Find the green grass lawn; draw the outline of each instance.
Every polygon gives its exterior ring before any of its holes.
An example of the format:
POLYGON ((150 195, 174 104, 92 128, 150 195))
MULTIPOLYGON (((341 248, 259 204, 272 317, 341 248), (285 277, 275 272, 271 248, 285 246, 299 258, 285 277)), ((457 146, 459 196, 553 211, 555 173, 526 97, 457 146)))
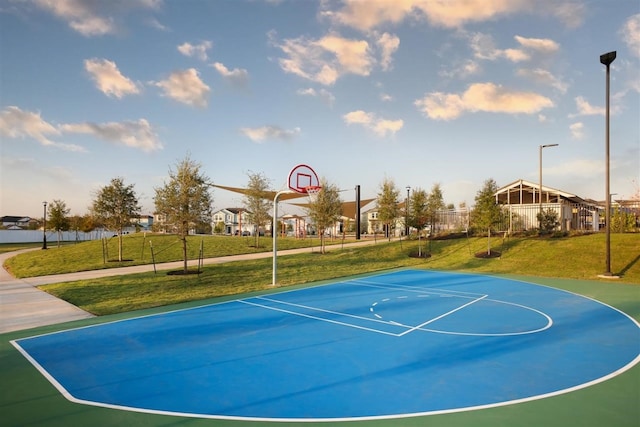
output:
MULTIPOLYGON (((555 239, 523 238, 502 240, 498 238, 492 240, 492 249, 502 252, 501 258, 479 259, 474 254, 487 249, 487 238, 439 240, 431 241, 431 258, 412 258, 407 255, 418 247, 417 241, 381 242, 372 246, 338 249, 322 255, 317 252, 279 257, 278 266, 278 284, 284 286, 333 279, 350 275, 402 267, 407 267, 556 278, 597 280, 597 275, 604 271, 604 235, 595 235, 555 239)), ((239 294, 267 289, 271 283, 272 262, 269 258, 205 266, 202 274, 186 276, 148 273, 46 285, 41 289, 97 315, 110 314, 229 295, 239 294)), ((640 285, 640 268, 639 235, 612 235, 612 269, 623 276, 615 282, 640 285)), ((430 247, 422 242, 423 250, 430 247)))
MULTIPOLYGON (((128 266, 152 263, 153 258, 158 263, 182 260, 182 243, 176 235, 144 233, 137 233, 123 236, 123 262, 118 261, 118 240, 116 236, 105 241, 97 240, 65 245, 58 248, 50 245, 48 250, 34 251, 18 255, 8 260, 3 266, 16 277, 21 278, 128 266)), ((208 258, 249 253, 272 251, 272 237, 259 237, 256 246, 256 238, 252 236, 221 236, 201 235, 203 236, 188 236, 188 259, 198 259, 202 245, 204 258, 208 258)), ((292 238, 278 238, 278 250, 319 246, 319 238, 296 239, 292 238)), ((343 239, 328 240, 326 244, 341 244, 343 239)), ((354 242, 353 238, 344 242, 354 242)), ((34 247, 40 247, 39 243, 34 247)))

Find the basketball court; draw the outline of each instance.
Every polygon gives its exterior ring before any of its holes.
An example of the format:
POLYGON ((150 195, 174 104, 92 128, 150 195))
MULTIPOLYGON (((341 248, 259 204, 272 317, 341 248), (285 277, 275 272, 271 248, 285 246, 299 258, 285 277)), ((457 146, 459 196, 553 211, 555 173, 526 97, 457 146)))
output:
POLYGON ((613 307, 569 292, 530 283, 498 277, 407 269, 369 276, 359 276, 317 286, 269 293, 208 305, 18 339, 10 342, 71 402, 120 410, 188 417, 251 421, 324 422, 395 419, 476 410, 519 403, 560 395, 602 382, 632 368, 639 360, 640 327, 636 321, 613 307))

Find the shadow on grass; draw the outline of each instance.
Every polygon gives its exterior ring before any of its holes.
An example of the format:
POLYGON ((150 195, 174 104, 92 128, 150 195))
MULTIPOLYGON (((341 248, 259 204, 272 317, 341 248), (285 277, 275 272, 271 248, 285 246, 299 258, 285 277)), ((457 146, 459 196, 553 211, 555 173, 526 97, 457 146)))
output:
POLYGON ((638 255, 621 270, 620 271, 618 274, 618 275, 623 276, 627 272, 636 264, 640 261, 640 255, 638 255))

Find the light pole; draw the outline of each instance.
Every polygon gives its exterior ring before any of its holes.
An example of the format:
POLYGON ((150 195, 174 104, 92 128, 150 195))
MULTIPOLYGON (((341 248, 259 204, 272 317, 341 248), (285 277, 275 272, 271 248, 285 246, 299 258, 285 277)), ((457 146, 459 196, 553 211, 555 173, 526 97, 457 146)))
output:
POLYGON ((42 249, 45 250, 47 249, 46 232, 46 213, 47 203, 45 200, 43 203, 44 210, 43 221, 43 244, 42 249))
POLYGON ((544 148, 553 147, 560 145, 558 144, 548 144, 544 145, 540 145, 539 148, 539 196, 538 194, 539 200, 539 232, 543 231, 542 230, 542 222, 543 218, 542 211, 542 152, 544 148))
POLYGON ((610 116, 610 64, 616 59, 616 51, 611 51, 600 56, 600 62, 606 66, 606 102, 605 149, 605 162, 606 166, 605 177, 605 191, 606 199, 605 203, 606 251, 606 270, 602 276, 612 276, 611 270, 610 243, 610 225, 611 215, 610 211, 611 207, 610 198, 610 156, 609 152, 610 116))
POLYGON ((408 238, 409 234, 409 207, 410 191, 411 187, 407 185, 406 189, 407 191, 407 195, 405 205, 405 212, 406 216, 405 221, 405 234, 408 238))

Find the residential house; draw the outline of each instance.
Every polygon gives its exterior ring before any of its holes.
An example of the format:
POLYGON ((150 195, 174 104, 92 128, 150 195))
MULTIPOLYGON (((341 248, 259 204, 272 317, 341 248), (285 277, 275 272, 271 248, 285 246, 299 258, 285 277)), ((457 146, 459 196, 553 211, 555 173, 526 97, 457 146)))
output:
POLYGON ((29 224, 33 221, 30 217, 26 216, 4 216, 0 217, 0 221, 3 227, 7 229, 13 229, 17 230, 24 229, 28 228, 29 224))
POLYGON ((231 235, 239 234, 248 235, 253 234, 255 230, 254 224, 247 221, 248 217, 246 209, 241 208, 223 208, 213 213, 212 218, 212 228, 215 229, 217 224, 222 223, 224 224, 224 234, 231 235))

